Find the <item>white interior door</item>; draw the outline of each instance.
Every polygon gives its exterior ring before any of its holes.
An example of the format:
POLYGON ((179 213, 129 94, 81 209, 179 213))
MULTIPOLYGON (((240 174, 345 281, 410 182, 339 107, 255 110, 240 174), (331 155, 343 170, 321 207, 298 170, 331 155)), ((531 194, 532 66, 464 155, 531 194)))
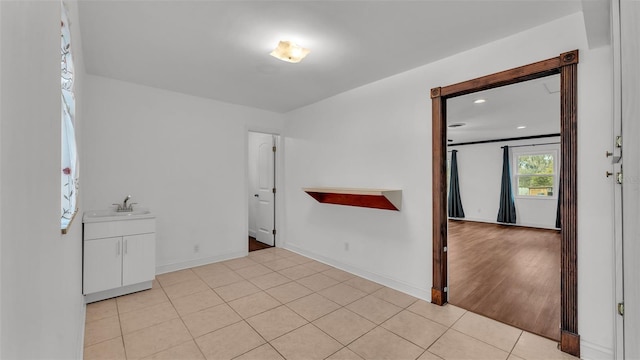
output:
POLYGON ((640 359, 640 293, 640 236, 640 170, 640 104, 637 99, 640 95, 640 71, 638 67, 640 60, 640 39, 638 35, 640 31, 640 2, 632 0, 620 0, 620 9, 621 41, 622 129, 623 137, 622 144, 623 160, 622 169, 623 173, 622 196, 623 225, 624 319, 624 358, 631 359, 640 359))
POLYGON ((274 145, 274 135, 265 135, 261 137, 258 145, 257 168, 257 213, 256 220, 257 230, 256 239, 261 242, 269 245, 274 246, 274 234, 273 234, 275 223, 274 219, 275 199, 275 193, 274 174, 275 176, 274 162, 275 152, 273 151, 274 145))

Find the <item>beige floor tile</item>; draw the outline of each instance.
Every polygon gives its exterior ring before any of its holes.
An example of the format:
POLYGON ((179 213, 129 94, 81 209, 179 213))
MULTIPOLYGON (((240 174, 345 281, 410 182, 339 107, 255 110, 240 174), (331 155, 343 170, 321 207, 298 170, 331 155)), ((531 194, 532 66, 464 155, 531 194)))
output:
POLYGON ((476 359, 493 359, 498 360, 507 358, 509 353, 454 330, 450 329, 427 350, 432 353, 444 359, 467 359, 471 360, 476 359))
POLYGON ((140 330, 133 333, 124 335, 124 342, 127 359, 136 359, 151 355, 178 345, 188 341, 191 337, 187 329, 181 319, 175 319, 140 330))
POLYGON ((428 319, 432 320, 448 327, 452 326, 456 321, 462 317, 466 310, 457 307, 449 304, 442 306, 432 304, 423 300, 419 300, 407 308, 407 310, 411 311, 428 319))
POLYGON ((308 267, 318 272, 323 272, 334 268, 331 266, 318 261, 314 260, 304 264, 308 267))
POLYGON ((291 302, 286 305, 309 321, 313 321, 323 316, 340 308, 340 305, 320 295, 314 293, 291 302))
POLYGON ((245 319, 281 305, 281 303, 266 293, 264 292, 260 292, 229 302, 229 305, 241 316, 245 319))
POLYGON ((249 295, 256 293, 261 290, 253 284, 247 280, 242 281, 216 288, 214 290, 221 298, 227 302, 249 295))
POLYGON ((227 304, 222 304, 217 306, 216 306, 183 316, 182 319, 189 330, 193 337, 198 337, 210 332, 214 331, 242 320, 227 304))
POLYGON ((267 290, 265 291, 282 303, 286 303, 308 295, 312 293, 311 290, 295 282, 291 282, 267 290))
POLYGON ((441 325, 411 312, 405 310, 386 321, 381 326, 388 330, 417 345, 424 349, 428 348, 443 334, 447 331, 447 327, 441 325))
POLYGON ((566 353, 561 352, 557 347, 557 342, 532 334, 527 332, 523 332, 516 344, 512 352, 512 354, 521 358, 529 360, 545 359, 550 360, 560 359, 565 360, 576 359, 576 358, 566 353))
POLYGON ((216 288, 245 280, 245 279, 233 271, 228 269, 224 272, 220 272, 212 273, 200 276, 205 283, 210 287, 215 289, 216 288))
POLYGON ((234 358, 234 360, 285 360, 272 346, 268 344, 264 344, 238 357, 234 358))
POLYGON ((178 313, 182 316, 208 308, 224 303, 224 301, 212 290, 209 289, 202 292, 196 293, 175 299, 172 302, 178 313))
POLYGON ((173 319, 178 318, 178 314, 171 303, 166 302, 155 305, 139 310, 126 313, 120 315, 120 323, 123 334, 127 334, 141 329, 167 321, 173 319))
POLYGON ((248 280, 261 289, 264 290, 277 286, 287 283, 291 281, 290 279, 276 272, 271 273, 267 274, 257 277, 248 280))
POLYGON ((298 265, 300 265, 292 261, 285 258, 277 258, 277 259, 263 263, 263 265, 275 271, 279 271, 284 269, 298 265))
POLYGON ((417 300, 417 298, 399 291, 386 287, 384 287, 372 293, 372 295, 391 303, 402 308, 406 308, 417 300))
POLYGON ((154 279, 152 282, 152 289, 161 289, 161 285, 160 284, 157 280, 158 279, 154 279))
POLYGON ((300 327, 308 323, 309 322, 285 306, 280 306, 247 319, 247 322, 260 334, 268 341, 270 341, 284 334, 300 327))
POLYGON ((190 269, 178 270, 180 271, 171 272, 159 275, 157 275, 157 279, 160 283, 162 287, 173 285, 178 283, 198 279, 198 276, 190 269))
POLYGON ((233 271, 221 263, 214 263, 192 268, 192 271, 202 278, 212 275, 231 272, 233 271))
POLYGON ((116 299, 110 299, 96 302, 86 305, 86 313, 85 322, 89 322, 101 319, 118 315, 118 312, 116 303, 116 299))
POLYGON ((169 302, 169 300, 165 293, 162 289, 151 289, 123 296, 116 298, 117 307, 120 314, 141 309, 164 302, 169 302))
POLYGON ((180 297, 204 291, 209 289, 208 285, 200 279, 198 278, 194 280, 189 280, 168 286, 163 286, 163 289, 169 298, 172 300, 176 299, 180 297))
POLYGON ((196 342, 207 359, 214 359, 219 360, 226 359, 230 359, 243 354, 265 343, 264 339, 249 326, 246 322, 242 321, 205 335, 196 339, 196 342))
POLYGON ((342 270, 334 268, 332 268, 322 272, 323 274, 328 276, 338 281, 343 282, 349 280, 355 276, 355 275, 352 274, 342 270))
POLYGON ((157 353, 143 359, 154 360, 204 360, 205 358, 198 347, 193 340, 189 340, 189 341, 179 345, 163 351, 157 353))
POLYGON ((250 279, 274 272, 272 270, 260 264, 256 264, 236 270, 236 273, 246 279, 250 279))
POLYGON ((369 295, 354 302, 346 306, 350 310, 360 315, 377 324, 380 324, 400 312, 402 308, 387 302, 371 295, 369 295))
POLYGON ((485 342, 507 352, 511 352, 518 339, 522 333, 522 330, 513 327, 485 317, 471 312, 467 312, 451 327, 460 332, 485 342))
POLYGON ((378 290, 384 286, 374 282, 360 277, 354 276, 354 277, 346 281, 345 280, 345 284, 349 285, 367 293, 372 293, 378 290))
POLYGON ((415 359, 422 354, 424 350, 404 339, 382 328, 378 327, 358 339, 347 347, 354 352, 365 359, 387 359, 392 360, 415 359))
POLYGON ((285 276, 290 279, 295 280, 312 275, 318 272, 308 267, 304 265, 298 265, 280 270, 279 273, 285 276))
POLYGON ((313 259, 308 258, 304 256, 297 254, 293 254, 289 256, 285 256, 285 258, 298 264, 304 264, 313 261, 313 259))
POLYGON ((297 282, 310 289, 314 291, 318 291, 335 285, 339 283, 338 281, 320 273, 318 273, 313 275, 299 279, 298 278, 297 282))
POLYGON ((84 348, 83 360, 88 360, 101 359, 108 360, 124 360, 126 359, 124 347, 122 337, 119 337, 96 344, 84 348))
POLYGON ((341 308, 314 321, 313 324, 337 340, 344 345, 347 345, 375 327, 377 326, 368 320, 344 308, 341 308))
POLYGON ((363 360, 362 358, 352 351, 345 347, 328 357, 327 360, 363 360))
POLYGON ((309 360, 318 359, 324 359, 338 350, 343 347, 339 343, 311 324, 308 324, 298 329, 288 333, 272 341, 271 344, 275 349, 287 359, 305 359, 309 360))
POLYGON ((295 252, 285 249, 277 247, 269 249, 272 251, 272 252, 281 257, 289 257, 294 255, 298 255, 295 252))
POLYGON ((237 270, 246 267, 254 265, 258 264, 257 263, 251 259, 247 257, 243 257, 234 259, 230 260, 224 261, 221 263, 233 270, 237 270))
POLYGON ((118 316, 114 316, 105 318, 87 323, 85 326, 85 332, 84 345, 85 347, 122 336, 121 332, 119 318, 118 316))
POLYGON ((416 360, 442 360, 442 358, 428 351, 426 351, 416 360))
POLYGON ((279 258, 281 258, 273 252, 268 252, 264 250, 259 250, 261 251, 254 251, 249 253, 248 257, 254 261, 261 264, 267 262, 273 261, 279 258))
POLYGON ((321 295, 343 306, 353 302, 367 295, 366 293, 362 291, 345 284, 342 283, 326 288, 318 292, 321 295))
POLYGON ((508 360, 526 360, 519 357, 512 354, 511 353, 507 359, 508 360))

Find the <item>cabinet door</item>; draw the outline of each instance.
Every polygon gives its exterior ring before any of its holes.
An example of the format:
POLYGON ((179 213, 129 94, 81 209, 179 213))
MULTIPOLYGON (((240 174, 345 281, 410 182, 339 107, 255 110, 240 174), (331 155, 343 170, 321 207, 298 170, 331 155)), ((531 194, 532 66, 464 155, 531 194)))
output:
POLYGON ((123 271, 122 280, 122 285, 125 286, 155 279, 155 233, 127 236, 123 236, 123 262, 122 267, 123 271))
POLYGON ((83 279, 83 293, 88 294, 120 287, 122 278, 121 276, 122 258, 122 237, 113 237, 94 240, 84 241, 84 253, 83 268, 84 272, 83 279))

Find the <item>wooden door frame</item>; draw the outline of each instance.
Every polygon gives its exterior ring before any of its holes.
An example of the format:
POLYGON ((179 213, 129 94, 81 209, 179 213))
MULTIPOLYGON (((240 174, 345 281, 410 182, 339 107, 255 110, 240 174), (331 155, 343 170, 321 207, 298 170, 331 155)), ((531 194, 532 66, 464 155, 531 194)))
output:
POLYGON ((578 334, 577 293, 577 66, 579 59, 578 49, 561 54, 556 57, 448 86, 431 88, 432 110, 432 148, 433 170, 432 174, 433 210, 433 236, 432 261, 433 269, 432 303, 439 305, 447 304, 447 220, 447 168, 446 164, 447 144, 447 131, 446 100, 458 96, 544 77, 560 73, 561 89, 561 171, 561 203, 561 334, 560 349, 579 358, 580 352, 580 338, 578 334))

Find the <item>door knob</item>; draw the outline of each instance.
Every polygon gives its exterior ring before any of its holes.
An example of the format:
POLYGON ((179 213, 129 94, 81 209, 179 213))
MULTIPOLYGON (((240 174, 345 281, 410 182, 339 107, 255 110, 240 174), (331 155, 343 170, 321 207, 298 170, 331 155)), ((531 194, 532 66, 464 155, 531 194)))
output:
POLYGON ((259 197, 259 194, 254 194, 254 197, 259 197))

